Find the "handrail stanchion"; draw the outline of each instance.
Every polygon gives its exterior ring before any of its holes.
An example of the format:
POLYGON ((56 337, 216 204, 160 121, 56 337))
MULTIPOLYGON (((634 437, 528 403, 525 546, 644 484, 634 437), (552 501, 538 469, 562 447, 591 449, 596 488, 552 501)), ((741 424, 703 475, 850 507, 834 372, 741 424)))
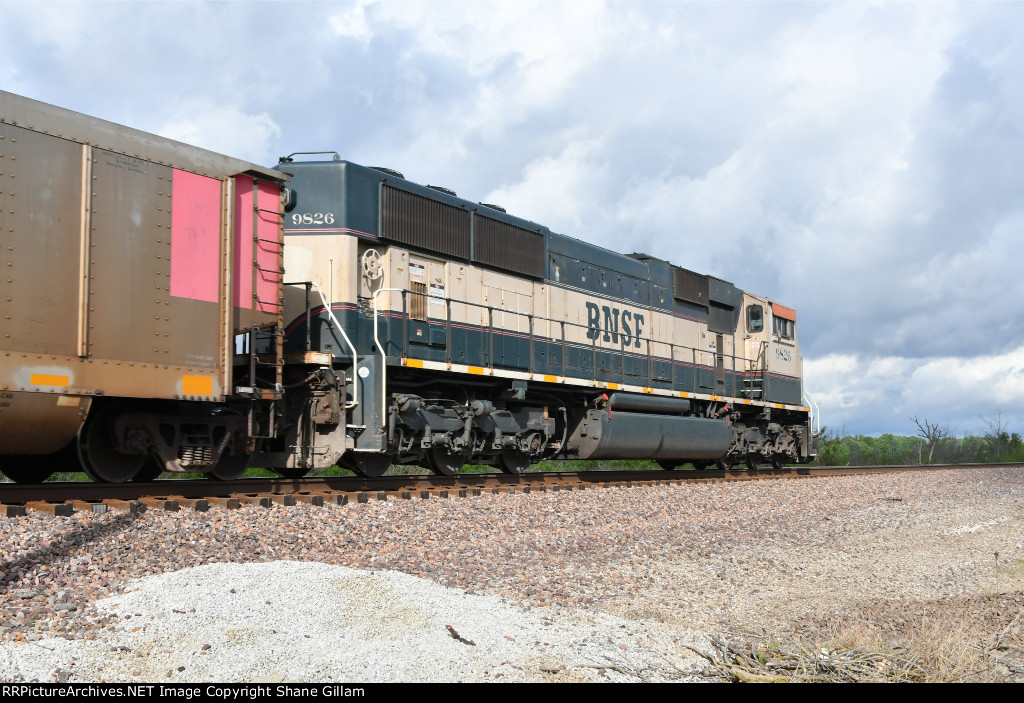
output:
POLYGON ((382 362, 381 373, 381 416, 383 424, 382 427, 386 430, 387 420, 387 416, 385 412, 387 405, 387 387, 386 383, 387 369, 386 351, 380 342, 378 322, 379 317, 378 302, 378 296, 383 292, 403 292, 403 311, 405 304, 404 288, 380 288, 373 293, 372 301, 373 305, 373 323, 374 341, 380 353, 382 362))
MULTIPOLYGON (((346 410, 358 406, 358 385, 355 379, 356 369, 358 362, 356 350, 340 323, 335 316, 322 291, 318 284, 312 281, 302 283, 308 286, 315 287, 319 295, 329 316, 329 321, 332 321, 337 328, 346 344, 349 348, 352 357, 353 385, 353 400, 345 405, 346 410)), ((298 283, 285 283, 282 285, 298 285, 298 283)), ((307 335, 309 335, 309 325, 307 321, 307 335)))

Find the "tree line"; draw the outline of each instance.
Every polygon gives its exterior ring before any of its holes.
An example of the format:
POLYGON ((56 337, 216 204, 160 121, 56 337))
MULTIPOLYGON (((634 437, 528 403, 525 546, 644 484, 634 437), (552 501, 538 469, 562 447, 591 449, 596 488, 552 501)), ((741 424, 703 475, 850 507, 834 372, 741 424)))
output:
POLYGON ((983 419, 987 429, 983 436, 971 435, 955 436, 948 426, 915 417, 911 418, 919 430, 916 436, 885 434, 878 437, 846 434, 845 429, 823 428, 819 436, 819 452, 818 465, 829 466, 946 464, 1024 462, 1024 438, 1017 432, 1010 432, 1001 415, 992 417, 983 419))

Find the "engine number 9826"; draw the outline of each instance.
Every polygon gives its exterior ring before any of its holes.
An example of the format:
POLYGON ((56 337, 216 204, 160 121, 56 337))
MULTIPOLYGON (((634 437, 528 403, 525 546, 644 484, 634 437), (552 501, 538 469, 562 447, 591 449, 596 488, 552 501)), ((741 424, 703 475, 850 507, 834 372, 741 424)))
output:
POLYGON ((290 215, 292 224, 297 225, 321 225, 325 224, 329 225, 335 223, 335 217, 334 213, 295 213, 290 215))

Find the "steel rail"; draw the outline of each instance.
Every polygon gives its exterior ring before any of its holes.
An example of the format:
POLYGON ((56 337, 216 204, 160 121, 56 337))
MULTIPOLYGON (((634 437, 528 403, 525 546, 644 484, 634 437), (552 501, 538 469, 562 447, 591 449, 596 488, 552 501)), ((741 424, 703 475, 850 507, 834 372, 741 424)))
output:
POLYGON ((605 486, 633 487, 684 483, 840 476, 909 471, 934 471, 993 468, 1024 468, 1024 463, 901 466, 821 467, 801 466, 759 470, 684 470, 549 472, 529 472, 519 475, 499 473, 462 474, 457 476, 415 475, 364 477, 250 478, 221 482, 208 480, 168 479, 145 483, 106 484, 83 482, 58 482, 30 485, 0 483, 0 506, 4 506, 8 515, 25 514, 18 506, 54 512, 54 506, 68 505, 79 510, 102 505, 123 509, 136 509, 144 505, 177 509, 182 506, 205 509, 212 503, 235 507, 244 503, 279 504, 366 502, 371 496, 377 499, 423 497, 494 493, 584 489, 605 486))

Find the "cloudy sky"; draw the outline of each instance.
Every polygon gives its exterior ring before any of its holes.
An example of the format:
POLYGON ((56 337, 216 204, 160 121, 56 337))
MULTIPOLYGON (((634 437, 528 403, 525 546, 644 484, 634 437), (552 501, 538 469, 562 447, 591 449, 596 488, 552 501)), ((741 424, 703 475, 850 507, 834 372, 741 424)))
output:
POLYGON ((643 251, 725 279, 797 309, 808 389, 820 403, 824 423, 854 433, 914 433, 911 415, 948 424, 955 433, 984 431, 983 419, 1000 412, 1012 431, 1024 432, 1024 3, 943 3, 463 2, 7 2, 0 0, 0 88, 264 164, 293 151, 334 150, 354 162, 398 168, 411 180, 450 187, 469 199, 503 204, 511 212, 618 251, 643 251))

